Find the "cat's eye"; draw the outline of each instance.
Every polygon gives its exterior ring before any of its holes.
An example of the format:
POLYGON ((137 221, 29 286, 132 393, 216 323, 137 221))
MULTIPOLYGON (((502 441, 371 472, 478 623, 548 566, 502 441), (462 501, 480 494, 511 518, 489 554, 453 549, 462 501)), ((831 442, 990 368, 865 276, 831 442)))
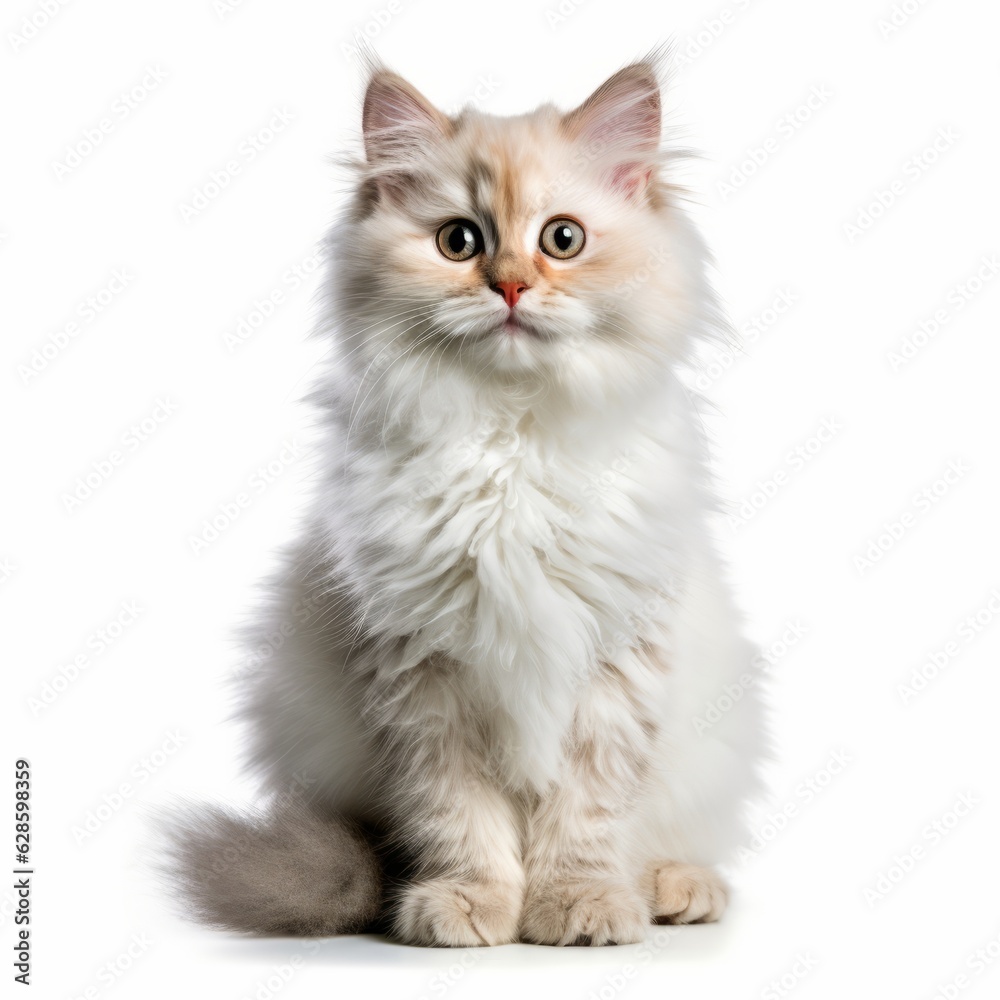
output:
POLYGON ((480 230, 473 222, 463 219, 457 219, 445 223, 439 230, 437 234, 437 246, 442 255, 453 261, 465 261, 475 256, 483 250, 483 239, 480 230))
POLYGON ((576 256, 583 248, 585 241, 585 235, 582 226, 573 220, 565 218, 556 218, 548 222, 543 228, 540 235, 539 245, 543 252, 552 257, 560 259, 567 259, 576 256))

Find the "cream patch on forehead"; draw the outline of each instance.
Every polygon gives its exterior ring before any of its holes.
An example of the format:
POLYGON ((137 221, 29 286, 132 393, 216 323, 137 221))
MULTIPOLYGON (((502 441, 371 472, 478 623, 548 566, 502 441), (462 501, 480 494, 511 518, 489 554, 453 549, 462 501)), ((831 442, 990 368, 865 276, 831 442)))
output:
POLYGON ((465 184, 467 195, 483 228, 488 246, 496 247, 521 248, 525 238, 524 228, 544 205, 549 188, 544 160, 529 143, 539 140, 536 132, 521 128, 504 137, 492 136, 489 142, 480 141, 485 138, 477 128, 475 136, 467 136, 466 140, 473 149, 465 173, 465 184))

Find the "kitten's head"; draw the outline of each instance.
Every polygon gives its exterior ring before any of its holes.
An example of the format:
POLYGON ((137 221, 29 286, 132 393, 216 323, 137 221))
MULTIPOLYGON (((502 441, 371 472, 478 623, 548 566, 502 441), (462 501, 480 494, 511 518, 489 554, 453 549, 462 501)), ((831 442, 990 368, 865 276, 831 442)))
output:
POLYGON ((365 155, 353 212, 338 232, 339 298, 351 352, 362 366, 401 357, 460 369, 478 380, 528 375, 595 388, 613 379, 620 390, 649 378, 682 355, 690 332, 704 322, 710 300, 702 276, 703 251, 661 174, 670 154, 661 151, 661 99, 656 62, 644 60, 617 72, 577 108, 565 114, 548 104, 519 117, 502 118, 469 109, 449 118, 398 75, 375 68, 367 88, 362 119, 365 155))

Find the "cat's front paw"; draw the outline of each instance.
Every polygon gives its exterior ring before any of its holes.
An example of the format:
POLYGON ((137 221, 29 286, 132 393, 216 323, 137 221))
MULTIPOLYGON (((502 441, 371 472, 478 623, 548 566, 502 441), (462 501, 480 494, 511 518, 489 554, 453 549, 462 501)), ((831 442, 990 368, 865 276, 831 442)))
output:
POLYGON ((578 878, 548 882, 533 889, 528 896, 521 919, 521 936, 525 940, 541 944, 560 945, 600 945, 635 943, 643 940, 650 921, 648 905, 632 886, 622 880, 611 878, 578 878))
POLYGON ((654 871, 654 914, 657 921, 679 924, 717 921, 725 910, 728 899, 728 890, 722 879, 712 869, 673 861, 659 862, 654 871))
POLYGON ((497 882, 475 882, 443 877, 413 884, 406 888, 400 901, 395 921, 395 931, 400 938, 407 942, 420 945, 461 947, 504 944, 516 940, 522 892, 514 886, 497 882))

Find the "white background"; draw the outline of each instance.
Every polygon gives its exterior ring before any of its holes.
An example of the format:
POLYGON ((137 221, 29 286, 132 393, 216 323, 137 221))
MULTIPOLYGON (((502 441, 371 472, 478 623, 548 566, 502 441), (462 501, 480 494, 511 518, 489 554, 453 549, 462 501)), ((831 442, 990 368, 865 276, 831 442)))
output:
MULTIPOLYGON (((351 2, 71 2, 46 21, 41 2, 3 5, 0 90, 4 95, 0 264, 2 287, 0 602, 5 652, 4 759, 31 758, 34 780, 33 982, 44 998, 418 996, 703 997, 994 997, 1000 985, 1000 809, 996 779, 1000 566, 996 521, 998 252, 998 8, 987 0, 828 3, 600 0, 482 5, 434 0, 351 2), (719 259, 719 287, 736 325, 749 332, 745 352, 705 359, 720 482, 733 513, 719 527, 753 637, 772 651, 769 689, 777 763, 749 851, 733 868, 737 899, 721 925, 651 932, 647 945, 591 950, 510 946, 487 951, 416 950, 373 938, 247 941, 189 926, 173 914, 142 869, 143 809, 176 795, 244 798, 225 678, 241 665, 231 636, 309 494, 309 412, 300 401, 323 345, 307 338, 318 273, 293 287, 344 191, 326 157, 356 143, 361 76, 351 39, 358 33, 445 109, 476 98, 487 111, 515 114, 547 99, 572 107, 618 67, 673 35, 680 57, 669 100, 679 140, 706 154, 683 173, 698 196, 694 211, 719 259), (198 554, 190 541, 242 491, 251 502, 198 554), (241 169, 204 209, 185 221, 181 209, 233 159, 241 169), (116 450, 122 459, 82 503, 65 499, 116 450), (234 348, 228 337, 276 290, 283 300, 234 348), (280 111, 292 119, 251 160, 244 144, 280 111), (70 154, 103 119, 112 126, 88 156, 70 154), (110 288, 96 314, 85 303, 110 288)), ((13 946, 12 892, 0 890, 4 956, 13 946)))

